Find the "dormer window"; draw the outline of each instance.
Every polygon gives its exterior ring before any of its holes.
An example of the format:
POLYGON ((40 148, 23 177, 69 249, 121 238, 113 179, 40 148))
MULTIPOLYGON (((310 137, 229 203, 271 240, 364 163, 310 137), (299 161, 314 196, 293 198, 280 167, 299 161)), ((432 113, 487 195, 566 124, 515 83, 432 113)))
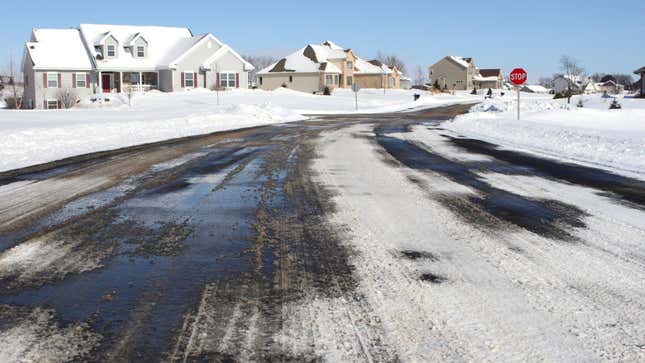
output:
POLYGON ((111 58, 116 57, 116 45, 112 44, 108 44, 107 47, 107 52, 105 53, 108 55, 106 56, 111 58))
POLYGON ((139 58, 144 58, 145 56, 145 47, 143 46, 137 46, 136 49, 136 57, 139 58))

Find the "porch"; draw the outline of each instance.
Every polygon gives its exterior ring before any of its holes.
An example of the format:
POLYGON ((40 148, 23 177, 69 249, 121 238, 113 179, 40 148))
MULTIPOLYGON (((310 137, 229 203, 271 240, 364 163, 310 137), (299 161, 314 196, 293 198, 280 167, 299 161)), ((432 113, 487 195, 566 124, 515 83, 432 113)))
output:
POLYGON ((154 89, 158 89, 158 72, 110 72, 98 71, 98 92, 107 93, 117 93, 133 91, 136 92, 145 92, 154 89))

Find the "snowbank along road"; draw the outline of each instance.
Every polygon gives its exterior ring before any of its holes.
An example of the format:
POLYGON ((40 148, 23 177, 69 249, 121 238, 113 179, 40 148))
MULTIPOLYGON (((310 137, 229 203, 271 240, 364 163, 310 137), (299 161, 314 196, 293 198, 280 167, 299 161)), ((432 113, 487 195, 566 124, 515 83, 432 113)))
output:
POLYGON ((41 172, 4 178, 0 183, 0 361, 345 361, 644 361, 645 349, 645 183, 599 170, 510 151, 482 142, 445 133, 441 122, 466 111, 469 106, 454 106, 403 114, 328 117, 313 121, 211 135, 71 164, 41 172))

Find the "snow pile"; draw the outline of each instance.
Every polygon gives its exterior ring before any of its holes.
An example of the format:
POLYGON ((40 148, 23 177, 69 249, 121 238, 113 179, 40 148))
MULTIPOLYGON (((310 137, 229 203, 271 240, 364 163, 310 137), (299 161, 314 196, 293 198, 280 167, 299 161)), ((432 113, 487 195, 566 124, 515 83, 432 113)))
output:
MULTIPOLYGON (((305 119, 307 114, 355 113, 354 93, 350 90, 336 90, 332 96, 319 96, 283 89, 274 91, 244 90, 220 92, 218 105, 218 94, 204 89, 180 93, 152 92, 134 95, 131 107, 127 94, 115 94, 92 96, 83 100, 78 107, 70 110, 0 111, 0 172, 61 159, 72 156, 176 138, 305 119)), ((359 112, 390 112, 422 107, 472 101, 471 97, 446 95, 434 97, 426 93, 418 102, 413 101, 414 91, 402 90, 362 90, 359 94, 359 112)))
POLYGON ((579 96, 573 97, 569 105, 566 99, 553 100, 549 95, 523 94, 521 103, 522 119, 517 122, 515 93, 489 100, 472 108, 470 113, 458 117, 452 122, 445 125, 447 129, 459 134, 492 142, 503 146, 605 168, 614 171, 633 176, 645 177, 645 100, 625 98, 620 100, 623 110, 608 110, 611 100, 602 99, 601 95, 579 96), (584 105, 583 109, 576 106, 581 98, 584 105))

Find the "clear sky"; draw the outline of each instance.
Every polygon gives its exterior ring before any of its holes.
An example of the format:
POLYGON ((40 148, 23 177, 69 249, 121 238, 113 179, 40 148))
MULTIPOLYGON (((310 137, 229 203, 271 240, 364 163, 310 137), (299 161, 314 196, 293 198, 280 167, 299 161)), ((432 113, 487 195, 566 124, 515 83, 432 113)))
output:
POLYGON ((425 68, 445 55, 473 56, 479 68, 503 68, 506 73, 516 66, 524 66, 532 80, 557 72, 559 56, 566 54, 579 59, 587 72, 630 72, 645 65, 645 0, 536 0, 437 1, 431 0, 385 1, 374 0, 314 1, 303 0, 181 1, 164 2, 160 1, 118 0, 100 1, 62 0, 56 1, 24 0, 9 1, 4 5, 0 27, 0 67, 4 68, 10 53, 20 62, 23 46, 33 27, 75 27, 82 23, 95 23, 188 26, 196 34, 210 32, 242 53, 282 56, 309 43, 318 43, 328 39, 352 49, 363 58, 373 58, 378 51, 397 54, 404 59, 410 70, 421 64, 425 68))

